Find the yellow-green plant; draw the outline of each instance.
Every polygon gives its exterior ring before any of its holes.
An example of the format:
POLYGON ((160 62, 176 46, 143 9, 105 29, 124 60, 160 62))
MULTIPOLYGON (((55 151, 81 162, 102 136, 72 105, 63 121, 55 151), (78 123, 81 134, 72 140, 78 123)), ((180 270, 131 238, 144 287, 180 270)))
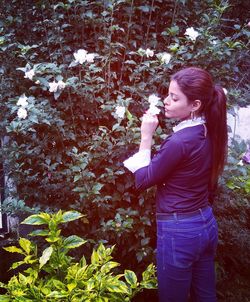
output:
POLYGON ((96 301, 131 301, 132 297, 143 289, 156 289, 155 267, 151 264, 142 274, 142 280, 139 282, 135 273, 130 270, 126 270, 121 274, 115 274, 114 269, 119 266, 118 262, 113 261, 111 255, 114 247, 106 247, 101 243, 97 249, 93 249, 89 265, 84 255, 78 263, 73 257, 67 254, 72 249, 76 248, 86 243, 87 241, 75 235, 66 237, 62 236, 59 224, 66 223, 84 217, 81 213, 74 211, 70 211, 64 212, 60 211, 54 214, 43 213, 32 215, 25 219, 22 223, 30 225, 43 225, 43 228, 34 231, 29 234, 32 236, 41 236, 45 242, 43 251, 33 242, 25 238, 19 238, 19 246, 11 246, 3 248, 12 253, 17 253, 23 256, 22 260, 12 264, 11 269, 19 268, 19 272, 11 278, 7 284, 0 283, 0 286, 6 290, 5 294, 0 295, 0 301, 38 302, 45 301, 67 301, 78 302, 83 301, 87 302, 96 301), (19 266, 25 265, 21 272, 19 266))

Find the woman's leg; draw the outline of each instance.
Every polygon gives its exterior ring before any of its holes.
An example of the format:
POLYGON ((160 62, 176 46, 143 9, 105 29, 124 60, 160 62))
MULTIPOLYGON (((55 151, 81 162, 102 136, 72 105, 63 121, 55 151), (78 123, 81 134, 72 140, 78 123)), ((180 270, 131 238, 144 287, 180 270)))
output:
POLYGON ((157 266, 158 284, 158 293, 160 302, 187 302, 190 289, 191 281, 192 277, 192 273, 190 268, 185 268, 187 269, 177 267, 167 264, 163 268, 158 262, 157 266))
POLYGON ((216 283, 214 263, 214 259, 210 257, 204 257, 198 261, 193 266, 193 272, 192 279, 191 290, 190 294, 192 302, 213 302, 217 301, 216 298, 216 283))
POLYGON ((193 271, 191 289, 191 302, 213 302, 217 301, 216 296, 216 282, 215 269, 214 258, 216 250, 218 239, 218 233, 217 224, 215 220, 214 223, 208 227, 205 232, 206 238, 205 239, 206 245, 205 245, 200 257, 193 265, 193 271))
POLYGON ((157 270, 158 284, 159 302, 187 302, 189 294, 192 278, 192 265, 198 254, 201 248, 201 238, 200 231, 182 231, 179 225, 180 229, 176 231, 176 225, 174 221, 171 226, 171 222, 157 222, 158 227, 157 232, 157 270), (173 227, 173 230, 170 228, 173 227))

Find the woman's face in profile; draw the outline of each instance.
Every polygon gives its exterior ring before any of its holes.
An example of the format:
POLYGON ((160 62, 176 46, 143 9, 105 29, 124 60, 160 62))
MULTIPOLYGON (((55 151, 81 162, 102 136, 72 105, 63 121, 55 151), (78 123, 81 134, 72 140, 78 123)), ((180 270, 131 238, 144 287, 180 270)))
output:
POLYGON ((190 103, 188 103, 188 100, 184 93, 181 90, 179 86, 175 80, 171 81, 169 87, 168 96, 163 100, 165 111, 165 116, 168 118, 174 118, 178 119, 183 120, 190 118, 191 112, 193 109, 193 105, 190 103))

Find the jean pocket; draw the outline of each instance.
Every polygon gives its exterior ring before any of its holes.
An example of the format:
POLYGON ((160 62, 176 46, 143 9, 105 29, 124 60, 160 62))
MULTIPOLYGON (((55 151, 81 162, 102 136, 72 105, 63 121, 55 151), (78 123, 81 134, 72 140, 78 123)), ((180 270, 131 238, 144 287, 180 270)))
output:
POLYGON ((159 232, 157 238, 157 264, 164 268, 168 264, 172 265, 177 267, 186 268, 190 267, 194 261, 198 259, 200 253, 201 247, 201 233, 195 234, 188 232, 169 232, 165 231, 163 232, 159 232))
POLYGON ((202 234, 200 233, 196 234, 179 232, 175 233, 172 240, 173 248, 173 262, 175 266, 179 267, 186 268, 190 267, 193 263, 194 261, 198 260, 199 256, 200 256, 202 240, 202 234))

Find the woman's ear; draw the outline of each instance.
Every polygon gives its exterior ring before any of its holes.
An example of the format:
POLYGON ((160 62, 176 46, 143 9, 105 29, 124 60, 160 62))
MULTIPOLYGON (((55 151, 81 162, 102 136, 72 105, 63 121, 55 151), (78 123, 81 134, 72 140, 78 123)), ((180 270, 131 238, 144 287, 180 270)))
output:
POLYGON ((192 104, 193 109, 194 111, 198 111, 200 109, 201 105, 201 101, 199 100, 195 100, 192 104))

